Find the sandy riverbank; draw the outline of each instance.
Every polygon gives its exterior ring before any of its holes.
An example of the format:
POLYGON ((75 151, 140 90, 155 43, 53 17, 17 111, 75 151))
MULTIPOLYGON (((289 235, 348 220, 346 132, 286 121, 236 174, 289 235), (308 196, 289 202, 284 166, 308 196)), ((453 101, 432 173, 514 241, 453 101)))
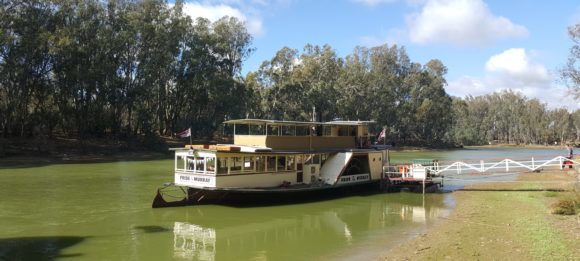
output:
POLYGON ((561 198, 572 196, 572 192, 533 191, 539 189, 564 189, 570 191, 576 186, 580 186, 577 182, 577 175, 567 171, 554 170, 540 173, 526 173, 521 175, 516 182, 493 183, 479 184, 471 186, 472 190, 452 192, 457 204, 450 216, 442 220, 427 232, 392 249, 384 255, 384 260, 580 260, 580 215, 565 216, 549 214, 549 206, 561 198))

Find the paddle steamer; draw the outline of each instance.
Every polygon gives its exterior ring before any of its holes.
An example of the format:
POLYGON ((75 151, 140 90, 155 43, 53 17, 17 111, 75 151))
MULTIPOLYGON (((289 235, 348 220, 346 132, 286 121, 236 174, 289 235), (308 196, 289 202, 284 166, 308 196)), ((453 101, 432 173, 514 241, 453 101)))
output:
POLYGON ((233 144, 203 145, 189 145, 175 149, 174 181, 158 191, 152 207, 161 207, 171 205, 204 204, 274 204, 314 200, 357 193, 370 193, 378 190, 388 153, 386 147, 370 146, 369 126, 373 121, 347 121, 313 122, 285 121, 254 119, 240 119, 223 122, 233 128, 233 144), (172 201, 172 191, 182 191, 184 196, 180 200, 172 201))

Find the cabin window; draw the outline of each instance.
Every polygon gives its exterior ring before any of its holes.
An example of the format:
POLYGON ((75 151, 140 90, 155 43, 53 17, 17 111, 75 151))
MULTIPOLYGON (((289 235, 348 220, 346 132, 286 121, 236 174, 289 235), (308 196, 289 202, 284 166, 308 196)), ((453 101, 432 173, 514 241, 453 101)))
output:
POLYGON ((194 171, 196 166, 195 163, 195 158, 192 156, 186 156, 185 159, 186 163, 185 168, 186 171, 194 171))
POLYGON ((229 159, 230 158, 218 158, 217 161, 218 169, 217 174, 227 174, 228 172, 228 168, 227 163, 229 159))
POLYGON ((302 171, 303 169, 304 159, 304 155, 298 155, 297 157, 296 155, 297 169, 298 171, 302 171))
POLYGON ((328 158, 328 154, 321 154, 321 165, 323 165, 327 159, 328 158))
POLYGON ((310 135, 309 127, 307 126, 296 126, 296 136, 306 136, 310 135))
POLYGON ((320 164, 320 155, 318 154, 312 154, 308 156, 308 159, 306 163, 304 164, 320 164))
POLYGON ((340 126, 338 130, 338 135, 341 136, 353 136, 355 135, 351 135, 349 131, 349 127, 347 126, 340 126))
POLYGON ((194 158, 194 170, 197 172, 204 172, 205 168, 205 163, 206 165, 205 158, 203 157, 198 157, 194 158))
POLYGON ((285 136, 296 136, 296 132, 295 134, 296 128, 293 126, 281 126, 282 128, 282 135, 285 136))
POLYGON ((267 171, 270 172, 275 172, 276 170, 276 156, 267 156, 267 171))
POLYGON ((235 125, 235 135, 248 135, 249 133, 249 125, 242 124, 240 125, 235 125))
POLYGON ((285 171, 286 169, 286 163, 287 157, 285 156, 277 156, 277 171, 285 171))
POLYGON ((313 164, 320 164, 321 160, 321 155, 319 154, 315 154, 313 158, 313 164))
POLYGON ((330 126, 324 126, 323 129, 323 136, 332 136, 332 127, 330 126))
POLYGON ((281 126, 277 126, 269 125, 267 127, 267 135, 274 136, 279 136, 281 133, 281 126))
POLYGON ((249 125, 249 135, 265 135, 266 127, 263 125, 249 125))
POLYGON ((295 156, 287 156, 286 159, 286 170, 291 170, 289 171, 295 170, 295 156))
POLYGON ((181 156, 176 156, 175 167, 176 170, 185 170, 186 168, 186 162, 185 157, 181 156))
POLYGON ((255 165, 254 161, 254 157, 249 156, 245 156, 244 159, 243 168, 244 172, 254 172, 254 165, 255 165))
POLYGON ((266 161, 265 156, 259 156, 257 157, 256 158, 256 172, 264 172, 265 170, 266 161))
POLYGON ((215 173, 215 169, 216 159, 215 157, 207 157, 206 160, 206 168, 207 172, 215 173))
POLYGON ((230 158, 230 172, 239 172, 242 170, 243 160, 242 162, 242 157, 234 157, 230 158))

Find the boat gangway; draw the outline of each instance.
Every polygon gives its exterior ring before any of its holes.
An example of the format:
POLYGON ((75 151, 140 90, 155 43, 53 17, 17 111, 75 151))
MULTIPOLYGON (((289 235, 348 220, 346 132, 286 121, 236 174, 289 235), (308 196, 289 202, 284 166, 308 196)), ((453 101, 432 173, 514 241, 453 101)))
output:
POLYGON ((430 175, 437 176, 448 174, 488 173, 497 172, 536 172, 548 168, 553 169, 560 168, 558 169, 572 168, 580 165, 580 158, 570 159, 563 156, 558 156, 550 159, 539 159, 532 157, 529 159, 520 159, 516 160, 508 158, 501 160, 483 160, 475 161, 471 160, 467 161, 443 162, 434 161, 429 164, 422 164, 422 167, 426 168, 430 175))
POLYGON ((384 178, 387 183, 386 187, 406 187, 418 191, 422 186, 423 194, 425 191, 425 187, 435 187, 432 185, 442 185, 444 176, 460 176, 463 174, 479 174, 486 175, 503 172, 508 173, 538 172, 545 169, 574 169, 579 172, 580 164, 580 158, 570 159, 562 156, 558 156, 553 158, 540 157, 536 158, 532 157, 528 159, 512 159, 508 158, 502 159, 473 160, 457 161, 442 161, 434 160, 430 161, 418 160, 411 164, 402 164, 388 165, 384 167, 384 178))

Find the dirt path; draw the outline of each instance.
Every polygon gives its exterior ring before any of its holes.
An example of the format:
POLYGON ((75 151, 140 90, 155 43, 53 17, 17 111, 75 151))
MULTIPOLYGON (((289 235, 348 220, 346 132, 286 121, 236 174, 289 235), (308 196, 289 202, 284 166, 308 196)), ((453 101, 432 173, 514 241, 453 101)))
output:
POLYGON ((455 191, 454 195, 457 205, 452 214, 426 233, 393 249, 385 254, 384 260, 580 260, 580 215, 566 216, 553 215, 549 213, 549 205, 560 198, 572 196, 572 192, 530 191, 536 189, 572 189, 576 180, 575 174, 559 170, 539 173, 528 173, 521 175, 517 182, 491 183, 475 185, 471 187, 480 191, 455 191))

